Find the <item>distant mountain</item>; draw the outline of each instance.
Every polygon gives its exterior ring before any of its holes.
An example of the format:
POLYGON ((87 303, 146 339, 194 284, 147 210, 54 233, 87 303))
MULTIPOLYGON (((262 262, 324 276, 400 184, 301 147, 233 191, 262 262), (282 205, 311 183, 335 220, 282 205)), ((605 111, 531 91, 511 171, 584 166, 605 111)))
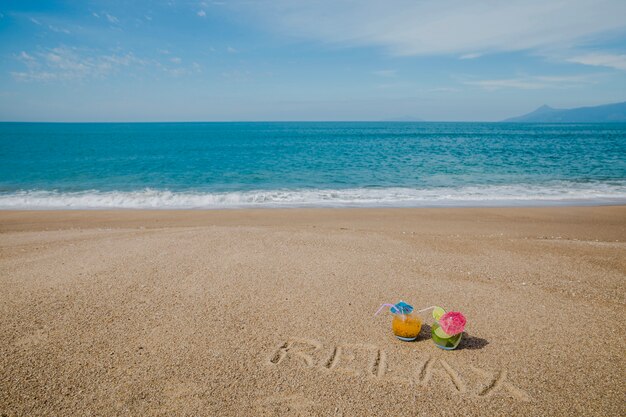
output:
POLYGON ((626 122, 626 102, 610 104, 592 107, 585 107, 570 109, 557 109, 544 105, 532 112, 524 115, 503 120, 503 122, 510 122, 531 123, 535 122, 544 123, 590 123, 613 122, 626 122))

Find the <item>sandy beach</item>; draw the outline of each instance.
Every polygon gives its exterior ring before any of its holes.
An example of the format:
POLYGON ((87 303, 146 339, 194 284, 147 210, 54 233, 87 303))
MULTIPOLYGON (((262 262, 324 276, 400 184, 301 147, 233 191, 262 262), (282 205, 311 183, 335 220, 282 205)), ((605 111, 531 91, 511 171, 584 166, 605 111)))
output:
POLYGON ((0 416, 69 415, 348 416, 453 416, 626 415, 626 357, 624 353, 626 286, 626 206, 604 207, 397 209, 322 209, 189 211, 0 211, 0 416), (403 299, 418 308, 436 305, 463 312, 469 321, 460 348, 454 351, 442 351, 431 342, 428 313, 419 340, 401 343, 391 333, 391 315, 372 316, 381 303, 403 299))

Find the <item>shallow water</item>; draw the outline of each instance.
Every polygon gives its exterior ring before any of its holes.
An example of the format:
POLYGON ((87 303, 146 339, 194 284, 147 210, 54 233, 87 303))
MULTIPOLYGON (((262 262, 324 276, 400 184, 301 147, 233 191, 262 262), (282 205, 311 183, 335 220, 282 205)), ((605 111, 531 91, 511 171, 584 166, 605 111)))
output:
POLYGON ((300 206, 394 206, 600 204, 626 202, 626 124, 618 124, 397 123, 327 123, 86 123, 82 124, 22 123, 0 123, 0 208, 196 208, 300 206))

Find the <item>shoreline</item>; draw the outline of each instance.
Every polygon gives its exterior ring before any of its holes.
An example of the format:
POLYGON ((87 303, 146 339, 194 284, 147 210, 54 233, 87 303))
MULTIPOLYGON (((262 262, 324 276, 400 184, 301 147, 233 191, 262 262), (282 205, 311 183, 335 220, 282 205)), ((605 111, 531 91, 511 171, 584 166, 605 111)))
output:
POLYGON ((100 191, 95 189, 82 191, 26 190, 0 193, 0 210, 116 210, 120 209, 157 210, 190 210, 312 208, 432 208, 455 207, 461 208, 480 207, 540 207, 626 205, 626 183, 622 180, 615 181, 578 183, 570 181, 559 181, 540 184, 519 184, 467 185, 415 188, 407 186, 385 187, 319 188, 286 188, 212 191, 206 190, 176 190, 146 188, 122 191, 118 190, 100 191))
POLYGON ((626 226, 626 205, 580 205, 576 206, 492 207, 419 207, 415 208, 395 207, 353 207, 277 208, 197 209, 96 209, 82 210, 78 209, 60 210, 0 210, 0 233, 7 231, 60 229, 87 227, 145 227, 149 228, 164 227, 192 227, 198 225, 217 224, 232 225, 251 225, 262 220, 267 226, 279 226, 283 223, 287 226, 292 222, 302 224, 308 221, 362 221, 387 220, 383 225, 390 226, 399 215, 406 221, 415 220, 421 217, 438 222, 455 221, 460 222, 470 220, 477 216, 514 219, 518 217, 534 216, 542 219, 545 224, 565 218, 572 222, 597 215, 608 216, 607 221, 619 222, 623 219, 626 226))
POLYGON ((20 206, 13 207, 5 206, 0 206, 0 211, 123 211, 216 211, 239 210, 263 210, 338 209, 426 209, 455 208, 459 209, 482 208, 488 209, 495 208, 532 208, 565 207, 590 207, 621 206, 626 205, 626 198, 594 199, 585 200, 581 199, 565 200, 492 200, 481 203, 474 201, 455 201, 447 203, 403 204, 392 203, 386 204, 376 203, 366 204, 356 203, 334 204, 303 204, 299 205, 283 204, 251 204, 224 206, 190 207, 182 207, 168 206, 156 207, 90 206, 61 206, 57 207, 51 206, 34 207, 20 206))
POLYGON ((626 206, 516 208, 313 209, 50 211, 0 211, 0 334, 0 414, 15 415, 257 415, 261 416, 324 415, 334 416, 459 414, 470 416, 493 415, 620 415, 623 411, 626 364, 622 349, 626 326, 621 319, 626 305, 626 206), (462 313, 469 319, 459 350, 442 351, 430 341, 431 318, 425 314, 421 336, 414 342, 400 342, 392 335, 390 314, 372 316, 380 305, 402 299, 419 309, 436 304, 462 313))

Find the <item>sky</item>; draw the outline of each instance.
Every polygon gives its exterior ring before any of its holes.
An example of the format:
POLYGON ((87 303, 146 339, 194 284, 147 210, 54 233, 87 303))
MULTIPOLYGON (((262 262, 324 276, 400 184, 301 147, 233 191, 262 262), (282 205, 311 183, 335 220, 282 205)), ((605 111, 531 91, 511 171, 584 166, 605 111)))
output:
POLYGON ((626 101, 626 0, 279 0, 165 1, 106 0, 60 1, 0 0, 0 121, 310 121, 419 119, 437 121, 495 121, 531 111, 544 104, 561 109, 626 101))

